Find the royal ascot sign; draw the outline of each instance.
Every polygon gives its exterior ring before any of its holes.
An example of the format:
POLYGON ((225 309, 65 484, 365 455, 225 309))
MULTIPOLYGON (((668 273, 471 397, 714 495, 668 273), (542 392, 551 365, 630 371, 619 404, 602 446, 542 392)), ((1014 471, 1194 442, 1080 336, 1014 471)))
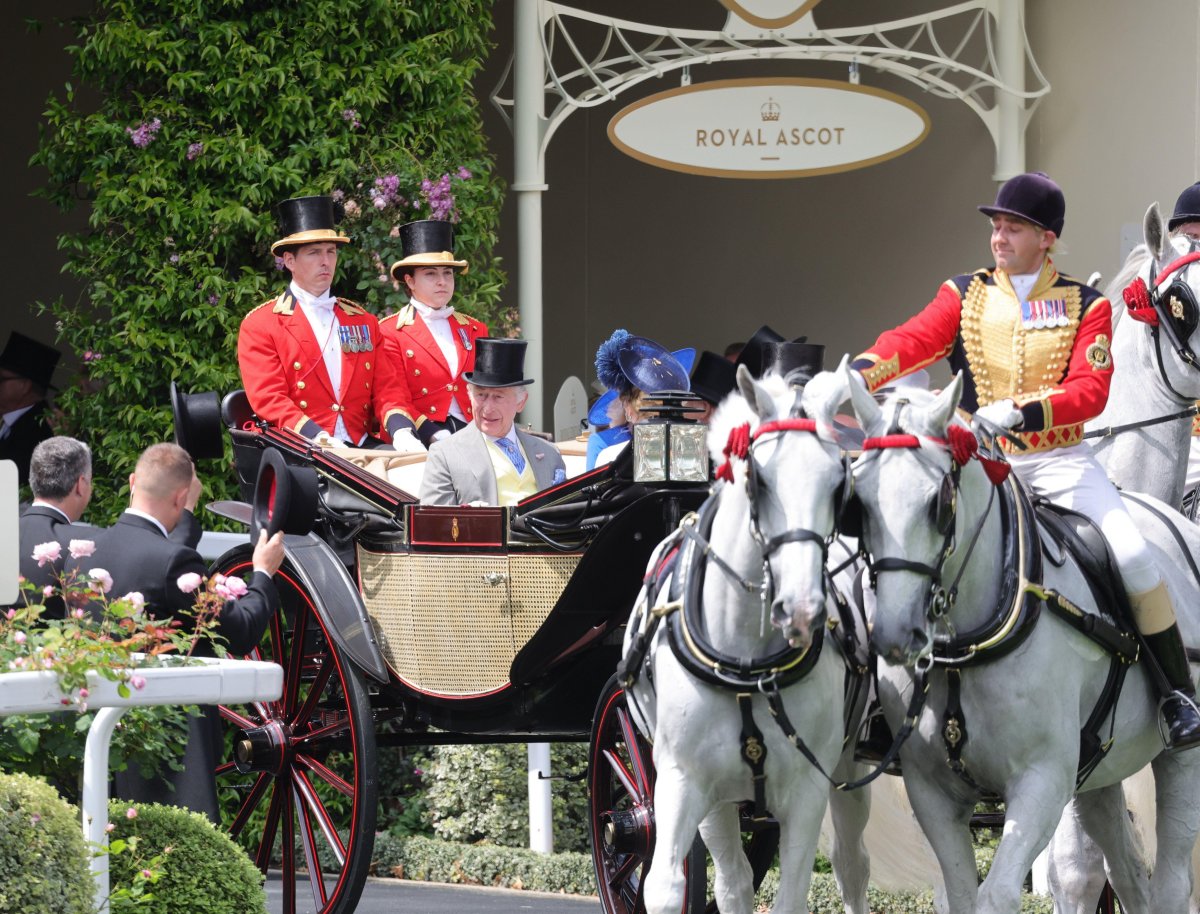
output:
POLYGON ((870 166, 903 154, 918 145, 928 133, 930 120, 923 108, 898 95, 879 89, 830 80, 798 79, 744 79, 715 81, 669 90, 635 102, 615 115, 607 127, 610 140, 622 151, 636 159, 661 168, 693 174, 739 178, 792 178, 834 173, 870 166))

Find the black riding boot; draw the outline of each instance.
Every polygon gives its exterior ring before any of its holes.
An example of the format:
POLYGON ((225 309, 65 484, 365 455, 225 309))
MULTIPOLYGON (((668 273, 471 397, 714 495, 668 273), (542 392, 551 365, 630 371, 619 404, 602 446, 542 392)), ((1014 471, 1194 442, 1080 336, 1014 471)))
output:
POLYGON ((1168 729, 1168 750, 1181 750, 1200 744, 1200 715, 1194 702, 1195 690, 1181 634, 1177 624, 1155 635, 1143 635, 1143 639, 1162 673, 1162 677, 1150 676, 1160 692, 1162 712, 1168 729))

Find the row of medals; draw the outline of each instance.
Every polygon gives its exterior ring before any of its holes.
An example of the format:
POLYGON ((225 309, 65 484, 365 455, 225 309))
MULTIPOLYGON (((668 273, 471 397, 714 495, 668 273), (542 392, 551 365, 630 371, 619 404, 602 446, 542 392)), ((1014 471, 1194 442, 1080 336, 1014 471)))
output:
POLYGON ((368 327, 353 325, 348 326, 342 325, 339 329, 341 348, 344 353, 369 352, 373 350, 373 345, 368 327))

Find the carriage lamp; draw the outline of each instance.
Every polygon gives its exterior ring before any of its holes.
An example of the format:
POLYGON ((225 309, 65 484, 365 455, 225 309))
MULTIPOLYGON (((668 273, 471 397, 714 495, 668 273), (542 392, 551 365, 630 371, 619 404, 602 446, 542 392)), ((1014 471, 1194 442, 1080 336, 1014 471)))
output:
POLYGON ((661 392, 651 395, 654 399, 651 404, 640 409, 643 414, 649 414, 649 418, 633 426, 633 474, 635 482, 663 482, 704 483, 709 480, 709 460, 706 442, 707 428, 689 417, 698 411, 688 404, 694 402, 694 396, 683 392, 661 392))

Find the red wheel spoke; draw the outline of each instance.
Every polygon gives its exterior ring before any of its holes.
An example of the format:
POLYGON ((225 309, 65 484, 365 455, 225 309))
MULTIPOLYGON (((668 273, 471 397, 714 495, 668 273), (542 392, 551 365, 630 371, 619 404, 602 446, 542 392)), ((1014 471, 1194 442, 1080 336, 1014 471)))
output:
POLYGON ((350 728, 350 718, 342 716, 332 723, 311 730, 296 739, 296 746, 309 746, 322 739, 337 735, 350 728))
MULTIPOLYGON (((299 691, 303 678, 304 647, 308 616, 308 612, 302 612, 298 610, 295 615, 294 626, 290 634, 289 646, 291 653, 286 662, 286 679, 287 687, 283 697, 285 714, 291 715, 299 704, 299 691)), ((282 662, 282 658, 278 662, 282 662)))
MULTIPOLYGON (((257 725, 255 721, 225 706, 220 706, 219 710, 222 718, 236 726, 245 729, 249 729, 257 725)), ((267 714, 262 714, 260 720, 268 719, 267 714)))
MULTIPOLYGON (((250 791, 241 804, 230 828, 231 834, 235 836, 240 834, 253 812, 258 806, 264 794, 272 784, 270 776, 264 773, 260 773, 250 791)), ((277 802, 277 797, 273 796, 269 813, 274 810, 277 802)))
POLYGON ((331 851, 336 857, 339 868, 345 866, 346 850, 341 838, 333 824, 328 811, 314 789, 311 783, 303 773, 296 771, 293 782, 300 798, 304 804, 304 819, 311 831, 311 821, 314 817, 318 825, 325 837, 331 851))
MULTIPOLYGON (((271 856, 277 839, 281 817, 286 813, 286 798, 281 791, 275 791, 272 797, 255 857, 256 866, 265 874, 271 862, 271 856)), ((247 819, 252 808, 244 807, 239 813, 239 819, 242 819, 242 812, 247 819)), ((287 856, 285 847, 284 859, 287 856)))
POLYGON ((354 786, 316 759, 308 755, 296 755, 296 765, 303 765, 332 787, 347 796, 354 796, 354 786))
POLYGON ((282 788, 277 791, 277 796, 281 799, 282 811, 281 819, 282 827, 281 867, 283 886, 283 914, 296 914, 295 885, 296 878, 295 853, 295 805, 289 792, 282 788))
POLYGON ((315 839, 308 811, 299 790, 299 777, 293 784, 293 793, 301 831, 301 837, 314 903, 318 910, 323 908, 328 899, 315 844, 315 839))
POLYGON ((308 694, 299 710, 294 713, 289 722, 294 727, 298 727, 311 718, 328 682, 334 665, 331 661, 321 664, 316 676, 310 686, 308 694))
POLYGON ((639 802, 641 801, 638 789, 630 773, 626 768, 622 760, 611 750, 605 749, 603 754, 614 774, 620 781, 625 788, 630 797, 639 802))
POLYGON ((634 873, 639 868, 643 861, 634 854, 625 855, 624 860, 609 875, 608 881, 611 888, 618 889, 628 881, 634 873))
POLYGON ((640 799, 650 796, 653 791, 652 778, 648 776, 646 764, 641 749, 641 741, 626 710, 622 708, 617 708, 617 715, 623 737, 628 754, 638 780, 639 788, 638 795, 640 799))

